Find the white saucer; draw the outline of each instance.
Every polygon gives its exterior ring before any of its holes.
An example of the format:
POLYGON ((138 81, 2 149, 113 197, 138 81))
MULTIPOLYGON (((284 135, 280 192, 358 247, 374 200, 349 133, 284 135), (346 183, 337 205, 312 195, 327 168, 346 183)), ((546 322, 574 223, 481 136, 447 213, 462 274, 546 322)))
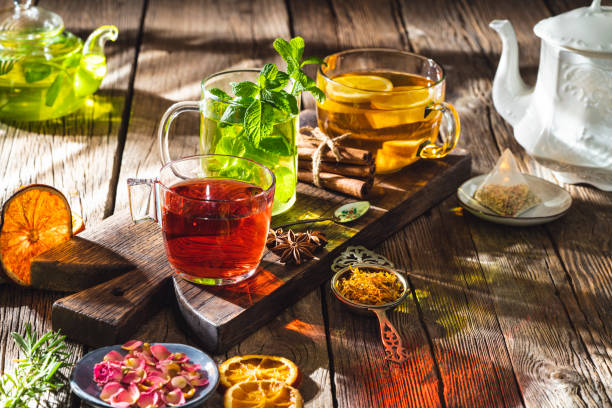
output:
POLYGON ((474 193, 483 181, 486 175, 478 176, 470 179, 458 188, 457 192, 457 196, 461 206, 475 216, 488 221, 500 224, 514 226, 530 226, 542 224, 555 220, 563 216, 570 209, 572 202, 571 196, 564 188, 538 177, 526 174, 523 175, 539 196, 542 202, 534 207, 514 217, 502 216, 495 213, 477 202, 473 197, 474 193))

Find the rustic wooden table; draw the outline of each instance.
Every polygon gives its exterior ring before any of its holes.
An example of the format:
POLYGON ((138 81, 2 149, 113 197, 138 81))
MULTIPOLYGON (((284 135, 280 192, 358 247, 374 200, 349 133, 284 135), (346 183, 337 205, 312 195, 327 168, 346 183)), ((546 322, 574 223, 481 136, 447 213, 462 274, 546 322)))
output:
MULTIPOLYGON (((541 227, 512 228, 489 224, 459 210, 455 196, 447 199, 375 249, 408 272, 412 295, 391 317, 411 351, 410 360, 401 366, 385 363, 376 321, 344 313, 325 284, 280 314, 276 319, 216 360, 243 353, 267 353, 284 355, 297 362, 305 374, 301 390, 309 407, 537 407, 612 406, 612 194, 581 186, 566 186, 576 201, 563 219, 541 227)), ((550 172, 536 165, 513 140, 511 128, 494 110, 489 93, 502 45, 487 23, 496 18, 509 18, 516 28, 521 52, 521 68, 530 83, 535 82, 540 44, 531 27, 541 19, 587 3, 575 0, 428 0, 328 0, 182 1, 146 0, 82 2, 78 0, 40 0, 39 4, 62 15, 68 29, 83 38, 97 26, 110 23, 120 27, 119 41, 108 46, 109 72, 93 106, 61 120, 26 124, 0 124, 0 197, 3 201, 20 185, 36 182, 52 184, 70 195, 72 206, 83 212, 88 228, 127 205, 126 177, 152 175, 159 165, 155 128, 162 113, 172 102, 199 98, 199 81, 208 74, 233 67, 260 66, 263 61, 279 61, 271 46, 274 37, 304 36, 308 54, 323 56, 342 49, 370 46, 400 48, 432 57, 448 70, 447 99, 455 104, 461 116, 463 133, 460 145, 472 151, 474 173, 488 171, 506 146, 518 155, 521 169, 553 180, 550 172)), ((51 304, 60 294, 18 288, 4 284, 0 286, 0 370, 11 369, 17 351, 8 334, 30 322, 40 334, 49 329, 51 304)), ((140 328, 137 337, 157 341, 194 343, 169 301, 167 307, 140 328)), ((179 121, 174 155, 197 151, 197 117, 179 121)), ((81 403, 65 391, 51 405, 76 407, 81 403)), ((75 362, 88 350, 80 344, 70 343, 75 362)), ((221 406, 218 395, 207 406, 221 406)))

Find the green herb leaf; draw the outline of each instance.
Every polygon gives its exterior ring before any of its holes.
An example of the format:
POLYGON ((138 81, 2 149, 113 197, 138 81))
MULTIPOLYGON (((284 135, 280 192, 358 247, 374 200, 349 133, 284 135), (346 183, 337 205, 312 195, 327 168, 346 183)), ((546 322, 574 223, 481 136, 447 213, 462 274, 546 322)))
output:
POLYGON ((46 64, 38 63, 23 63, 22 66, 24 77, 27 83, 31 83, 40 81, 46 78, 51 74, 52 70, 51 66, 46 64))
POLYGON ((260 74, 260 78, 259 78, 261 89, 279 90, 283 88, 287 85, 289 81, 289 77, 286 73, 279 71, 277 67, 273 64, 266 64, 263 68, 260 74))
POLYGON ((61 90, 61 88, 66 76, 64 72, 60 72, 55 79, 47 91, 45 100, 45 104, 50 107, 53 106, 61 90))
POLYGON ((259 92, 260 88, 255 84, 251 82, 247 81, 236 83, 235 82, 231 83, 232 89, 235 96, 240 97, 255 97, 259 92))
POLYGON ((291 44, 285 40, 281 38, 277 38, 274 42, 273 46, 287 64, 287 72, 291 75, 295 71, 299 69, 299 64, 297 59, 296 59, 294 50, 291 44))
POLYGON ((297 62, 298 61, 302 59, 303 54, 305 46, 305 43, 303 38, 298 36, 290 40, 290 44, 292 48, 292 53, 297 62))
POLYGON ((318 57, 312 56, 307 58, 301 62, 300 67, 304 67, 306 65, 313 65, 311 64, 320 65, 326 65, 325 61, 318 57))
POLYGON ((315 86, 311 87, 306 90, 311 93, 316 100, 320 103, 324 102, 326 98, 324 93, 322 90, 315 86))
POLYGON ((291 114, 298 114, 298 107, 296 98, 292 95, 285 91, 275 91, 263 90, 261 94, 261 100, 271 104, 278 109, 291 114))
POLYGON ((12 331, 11 335, 14 341, 23 352, 27 352, 28 350, 24 339, 19 333, 13 332, 12 331))
POLYGON ((253 143, 257 146, 263 137, 262 132, 262 108, 260 99, 255 99, 251 104, 246 110, 244 117, 244 127, 245 131, 252 143, 253 143))
POLYGON ((49 332, 37 340, 32 333, 30 325, 26 325, 24 336, 17 333, 10 333, 22 352, 23 358, 19 359, 12 373, 5 372, 0 378, 0 406, 4 408, 25 408, 31 406, 32 402, 40 401, 45 392, 56 392, 65 387, 67 380, 64 374, 60 370, 71 365, 67 360, 71 355, 66 352, 65 337, 58 332, 49 332))
POLYGON ((267 152, 273 153, 277 155, 284 156, 288 156, 293 153, 290 145, 284 136, 270 136, 263 139, 259 145, 259 148, 267 152))
POLYGON ((227 93, 222 90, 218 88, 212 88, 207 91, 210 93, 214 96, 224 101, 228 101, 232 99, 227 93))
POLYGON ((238 97, 231 99, 220 120, 221 123, 230 124, 243 123, 247 108, 250 106, 254 99, 250 97, 238 97))

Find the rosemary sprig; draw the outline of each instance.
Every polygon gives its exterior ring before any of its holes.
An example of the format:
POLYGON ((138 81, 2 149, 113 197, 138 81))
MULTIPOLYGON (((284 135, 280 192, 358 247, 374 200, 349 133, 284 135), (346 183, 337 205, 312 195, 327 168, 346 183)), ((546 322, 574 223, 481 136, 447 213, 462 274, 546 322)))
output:
POLYGON ((4 373, 0 378, 0 408, 27 408, 32 401, 40 401, 41 396, 47 392, 55 393, 67 385, 67 377, 60 372, 60 368, 72 366, 67 360, 71 354, 66 351, 65 336, 58 332, 50 331, 38 339, 32 332, 31 326, 26 324, 24 336, 14 332, 10 333, 14 341, 18 346, 23 357, 15 361, 17 363, 12 373, 4 373))

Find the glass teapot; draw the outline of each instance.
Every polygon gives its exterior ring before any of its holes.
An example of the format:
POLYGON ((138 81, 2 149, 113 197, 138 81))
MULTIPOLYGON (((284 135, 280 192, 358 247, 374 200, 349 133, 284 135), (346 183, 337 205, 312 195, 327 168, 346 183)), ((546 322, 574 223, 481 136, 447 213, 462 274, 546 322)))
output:
POLYGON ((62 18, 56 14, 39 7, 32 6, 32 0, 14 0, 15 5, 13 9, 0 11, 0 120, 38 121, 64 116, 80 108, 88 97, 98 89, 106 73, 106 59, 104 53, 104 45, 107 40, 115 41, 119 30, 114 26, 103 26, 95 30, 84 43, 81 39, 70 33, 65 31, 62 18))

